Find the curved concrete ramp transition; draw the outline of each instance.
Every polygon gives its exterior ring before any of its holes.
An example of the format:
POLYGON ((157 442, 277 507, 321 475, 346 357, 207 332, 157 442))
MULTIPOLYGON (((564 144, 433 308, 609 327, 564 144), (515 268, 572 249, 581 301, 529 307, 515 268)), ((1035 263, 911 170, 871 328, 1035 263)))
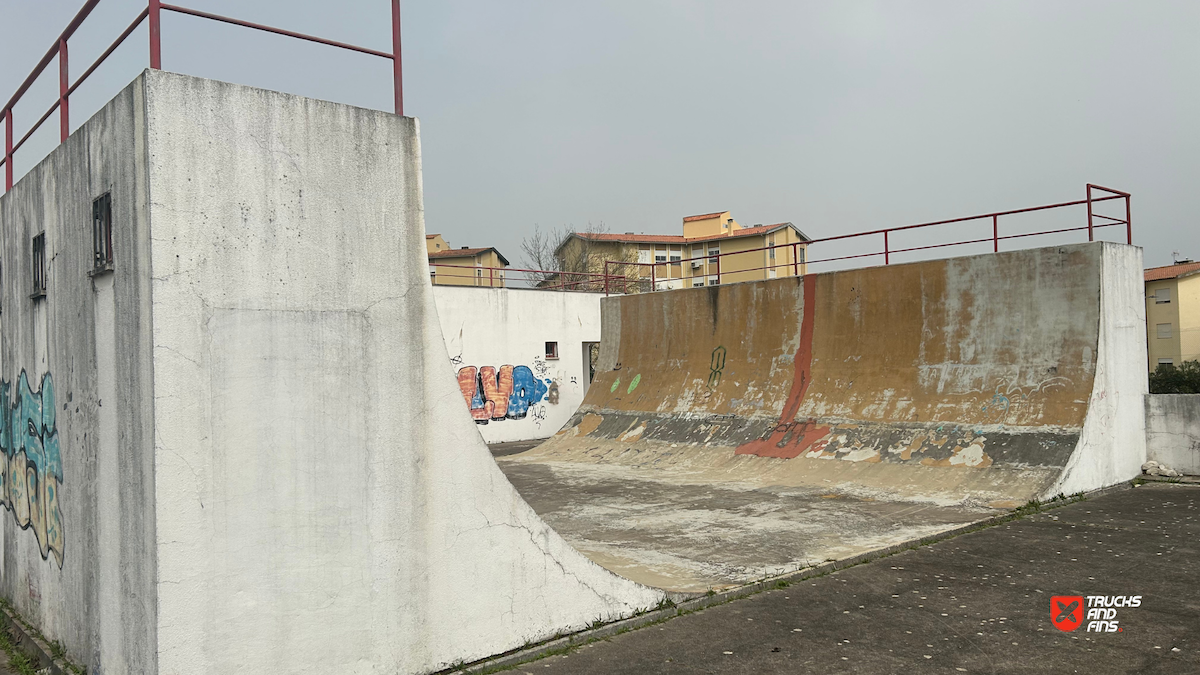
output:
POLYGON ((536 449, 501 460, 513 481, 567 484, 574 495, 548 499, 532 490, 522 491, 549 522, 594 559, 633 578, 680 590, 740 581, 936 531, 1029 501, 1106 486, 1136 476, 1144 458, 1142 405, 1145 383, 1139 248, 1094 243, 854 270, 759 282, 621 297, 603 301, 603 346, 597 374, 582 407, 563 431, 536 449), (670 520, 695 519, 696 528, 671 528, 662 523, 672 495, 691 502, 670 520), (657 508, 643 509, 631 495, 637 481, 656 481, 657 508), (695 502, 725 491, 730 501, 714 511, 695 502), (623 511, 628 528, 618 533, 611 524, 623 511), (652 537, 638 537, 636 521, 657 532, 652 537), (783 550, 764 550, 764 534, 783 550))

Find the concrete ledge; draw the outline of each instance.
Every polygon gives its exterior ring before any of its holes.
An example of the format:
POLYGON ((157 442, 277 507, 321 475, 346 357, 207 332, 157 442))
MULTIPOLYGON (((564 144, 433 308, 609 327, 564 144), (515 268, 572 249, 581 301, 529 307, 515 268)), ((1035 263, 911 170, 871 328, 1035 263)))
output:
MULTIPOLYGON (((675 605, 557 638, 532 646, 468 664, 464 664, 438 671, 435 675, 454 673, 486 673, 509 668, 595 641, 664 621, 710 607, 778 588, 893 555, 902 551, 939 542, 1078 501, 1137 487, 1137 481, 1122 483, 1066 498, 1030 505, 931 535, 913 539, 839 560, 827 562, 717 593, 690 596, 674 593, 667 594, 675 605)), ((1140 481, 1156 480, 1143 476, 1140 481)))
POLYGON ((16 648, 36 662, 37 671, 49 675, 71 675, 76 672, 63 659, 57 659, 52 656, 53 651, 47 643, 27 628, 22 620, 10 609, 3 606, 0 610, 0 627, 6 629, 12 634, 16 648))

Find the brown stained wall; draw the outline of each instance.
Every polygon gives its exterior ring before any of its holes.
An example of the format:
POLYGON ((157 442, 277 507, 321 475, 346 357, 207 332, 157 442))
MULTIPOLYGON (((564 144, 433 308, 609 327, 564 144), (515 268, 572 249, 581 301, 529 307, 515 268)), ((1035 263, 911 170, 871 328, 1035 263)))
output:
MULTIPOLYGON (((1099 247, 1072 246, 812 275, 816 283, 811 378, 794 419, 888 423, 930 423, 1078 429, 1082 425, 1093 377, 1099 318, 1099 247)), ((617 370, 598 372, 582 409, 698 415, 779 416, 792 389, 804 307, 802 279, 787 279, 606 299, 605 312, 620 311, 620 338, 604 334, 606 349, 616 348, 617 370), (724 368, 720 366, 719 348, 724 348, 724 368)))
POLYGON ((951 422, 968 425, 1081 427, 1092 386, 1099 317, 1099 249, 1043 249, 988 256, 855 270, 818 276, 812 385, 798 413, 799 417, 840 418, 877 422, 951 422))
POLYGON ((618 370, 598 371, 583 406, 614 410, 778 416, 791 385, 793 371, 791 362, 798 343, 803 304, 800 278, 789 278, 767 283, 728 285, 621 297, 604 301, 604 312, 619 312, 620 337, 605 333, 601 349, 617 349, 616 355, 605 354, 619 365, 618 370))

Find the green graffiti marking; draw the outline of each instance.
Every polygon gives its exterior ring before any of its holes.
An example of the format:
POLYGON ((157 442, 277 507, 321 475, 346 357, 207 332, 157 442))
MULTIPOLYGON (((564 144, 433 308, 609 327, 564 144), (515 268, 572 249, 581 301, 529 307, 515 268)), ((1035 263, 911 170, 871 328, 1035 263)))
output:
POLYGON ((637 387, 640 382, 640 374, 636 374, 630 383, 627 389, 627 394, 632 393, 637 387))
POLYGON ((710 374, 708 378, 708 386, 710 390, 714 389, 720 384, 723 374, 723 370, 725 366, 726 354, 726 348, 719 346, 713 350, 710 361, 710 374))
POLYGON ((617 378, 611 386, 610 389, 610 393, 614 393, 617 389, 619 386, 621 382, 620 378, 617 378))

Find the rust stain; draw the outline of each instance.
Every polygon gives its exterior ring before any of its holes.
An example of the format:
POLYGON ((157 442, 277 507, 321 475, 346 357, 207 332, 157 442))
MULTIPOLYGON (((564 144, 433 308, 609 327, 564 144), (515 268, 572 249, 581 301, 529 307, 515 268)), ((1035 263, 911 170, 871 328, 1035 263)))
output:
POLYGON ((766 436, 741 445, 736 450, 734 454, 787 459, 795 458, 829 434, 829 427, 818 425, 811 419, 801 423, 794 420, 811 382, 815 307, 816 303, 816 274, 808 274, 803 277, 804 294, 802 323, 799 343, 794 359, 794 375, 791 389, 778 423, 766 436))
POLYGON ((908 447, 900 453, 900 460, 910 460, 914 452, 923 452, 923 445, 928 436, 922 434, 915 437, 908 447))
POLYGON ((575 428, 578 435, 587 435, 596 430, 603 420, 602 416, 591 413, 587 413, 575 428))

